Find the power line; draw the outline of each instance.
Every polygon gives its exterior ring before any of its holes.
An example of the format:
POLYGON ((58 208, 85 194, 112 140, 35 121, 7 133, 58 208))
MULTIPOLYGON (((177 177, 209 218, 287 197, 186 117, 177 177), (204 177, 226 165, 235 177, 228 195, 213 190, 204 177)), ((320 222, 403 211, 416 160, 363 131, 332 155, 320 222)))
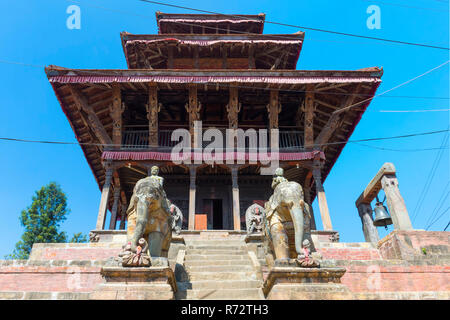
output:
MULTIPOLYGON (((449 48, 432 45, 395 40, 383 38, 373 37, 360 35, 349 33, 340 32, 329 30, 302 26, 272 21, 265 20, 265 24, 266 23, 299 29, 302 29, 320 32, 353 37, 381 41, 406 45, 409 45, 425 47, 444 50, 450 50, 449 48)), ((242 16, 227 14, 220 13, 212 11, 205 10, 182 6, 170 4, 162 2, 146 0, 137 0, 142 2, 177 8, 182 9, 203 13, 221 15, 227 17, 237 17, 241 19, 251 19, 242 16)))
POLYGON ((346 107, 340 109, 333 112, 334 113, 339 113, 343 111, 359 105, 365 102, 370 101, 374 98, 377 97, 384 95, 384 94, 399 88, 408 84, 432 72, 446 65, 450 62, 450 60, 447 60, 447 61, 421 74, 410 79, 383 92, 375 95, 372 97, 346 107))
POLYGON ((369 148, 381 150, 385 151, 404 152, 414 152, 427 151, 440 150, 444 149, 447 150, 450 148, 446 147, 442 148, 443 147, 426 148, 408 149, 398 149, 382 147, 374 146, 369 145, 355 142, 353 142, 354 144, 362 146, 369 148))
MULTIPOLYGON (((7 141, 17 142, 34 143, 51 144, 68 145, 79 145, 92 146, 115 147, 126 147, 130 148, 135 147, 143 147, 140 145, 108 144, 94 143, 72 142, 59 141, 39 140, 24 139, 16 138, 4 137, 0 137, 0 140, 7 141)), ((332 145, 363 142, 374 141, 388 140, 408 138, 418 136, 430 135, 448 132, 448 129, 444 130, 425 132, 417 133, 401 135, 397 136, 386 137, 370 138, 355 140, 348 140, 336 142, 331 142, 320 144, 314 144, 313 147, 318 147, 332 145)))
POLYGON ((384 5, 401 7, 414 9, 425 10, 435 11, 442 12, 448 12, 448 10, 440 8, 421 7, 407 5, 395 3, 388 2, 375 0, 363 0, 361 1, 372 3, 376 3, 384 5))
POLYGON ((450 223, 450 220, 449 222, 446 226, 443 231, 447 231, 445 230, 449 227, 450 223))
POLYGON ((450 208, 449 206, 448 208, 444 210, 440 216, 439 214, 439 217, 430 224, 426 229, 427 230, 434 224, 438 221, 439 221, 439 220, 450 208))
MULTIPOLYGON (((441 159, 443 154, 443 150, 440 150, 436 155, 429 173, 427 177, 426 181, 420 194, 414 210, 413 213, 413 224, 423 204, 425 198, 431 185, 433 179, 441 159)), ((441 144, 441 148, 442 148, 447 144, 449 136, 449 133, 447 132, 444 137, 441 144)))

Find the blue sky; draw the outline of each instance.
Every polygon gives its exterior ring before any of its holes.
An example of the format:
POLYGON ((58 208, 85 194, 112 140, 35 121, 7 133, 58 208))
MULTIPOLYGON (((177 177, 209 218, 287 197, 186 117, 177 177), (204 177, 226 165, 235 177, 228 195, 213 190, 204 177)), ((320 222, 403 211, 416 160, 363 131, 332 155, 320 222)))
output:
MULTIPOLYGON (((119 36, 120 31, 135 33, 157 33, 154 11, 189 13, 189 11, 144 3, 136 0, 120 1, 92 0, 75 3, 81 7, 81 30, 70 30, 66 28, 67 8, 74 1, 58 0, 46 0, 36 1, 17 0, 0 2, 2 39, 0 53, 1 87, 0 136, 41 140, 76 141, 68 121, 62 111, 41 67, 1 63, 11 61, 41 66, 53 64, 72 68, 125 69, 126 65, 119 36)), ((383 1, 347 0, 342 1, 322 0, 284 1, 218 1, 178 0, 170 3, 219 12, 251 14, 266 13, 266 20, 365 35, 449 47, 449 26, 448 3, 432 0, 409 0, 406 6, 389 5, 383 1), (368 5, 377 4, 381 10, 381 29, 369 30, 366 25, 368 5)), ((80 147, 0 141, 0 164, 2 168, 0 190, 0 257, 11 252, 23 232, 18 219, 20 212, 31 204, 31 198, 36 190, 51 181, 59 182, 67 195, 71 212, 61 228, 70 234, 94 229, 100 196, 100 192, 80 147)), ((325 188, 333 226, 341 235, 341 241, 349 242, 364 241, 361 225, 354 203, 360 193, 384 162, 393 162, 397 168, 400 188, 411 218, 438 151, 389 151, 372 148, 411 149, 439 147, 443 141, 444 133, 420 137, 365 143, 371 147, 352 144, 346 146, 325 183, 325 188)), ((383 83, 377 92, 383 92, 448 60, 448 51, 353 38, 304 30, 306 34, 297 69, 350 70, 374 66, 384 67, 383 83)), ((449 109, 449 69, 448 65, 373 101, 350 139, 391 136, 446 129, 449 123, 449 112, 407 113, 384 113, 379 110, 449 109), (412 96, 443 98, 447 99, 410 98, 412 96)), ((445 149, 427 194, 413 222, 414 228, 423 229, 441 197, 445 197, 449 173, 449 150, 445 149)), ((263 33, 295 33, 298 29, 267 24, 263 33)), ((448 212, 429 229, 442 231, 450 217, 448 212)), ((314 202, 317 225, 322 226, 318 209, 314 202)), ((449 206, 447 197, 438 214, 449 206)), ((401 0, 389 0, 390 4, 401 4, 401 0)), ((381 237, 387 232, 379 229, 381 237)))

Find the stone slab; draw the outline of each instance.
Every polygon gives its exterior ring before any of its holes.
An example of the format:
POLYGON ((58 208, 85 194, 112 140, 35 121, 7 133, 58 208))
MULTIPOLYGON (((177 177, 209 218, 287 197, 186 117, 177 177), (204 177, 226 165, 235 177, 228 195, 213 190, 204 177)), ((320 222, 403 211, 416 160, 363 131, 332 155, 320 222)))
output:
POLYGON ((296 300, 311 299, 315 300, 330 299, 352 299, 353 297, 348 288, 340 283, 340 279, 346 272, 345 268, 310 268, 288 267, 274 267, 269 272, 263 286, 263 292, 267 299, 285 299, 296 300))
POLYGON ((102 267, 101 274, 105 282, 98 286, 90 296, 90 299, 95 300, 167 300, 174 299, 177 289, 177 285, 174 273, 170 267, 138 267, 134 268, 114 267, 102 267))

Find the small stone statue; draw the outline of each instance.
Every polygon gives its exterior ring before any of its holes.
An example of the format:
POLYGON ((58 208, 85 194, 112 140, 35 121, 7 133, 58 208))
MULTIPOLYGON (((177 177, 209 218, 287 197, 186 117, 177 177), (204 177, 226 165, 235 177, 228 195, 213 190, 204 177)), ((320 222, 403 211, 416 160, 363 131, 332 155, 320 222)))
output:
POLYGON ((169 209, 173 219, 172 220, 172 230, 175 231, 176 234, 179 235, 181 231, 183 219, 183 215, 180 209, 175 205, 174 204, 170 204, 169 209))
POLYGON ((297 263, 300 267, 309 268, 318 267, 320 266, 320 262, 313 257, 311 256, 310 247, 311 245, 308 239, 303 240, 302 253, 298 255, 297 262, 297 263))
POLYGON ((254 203, 247 209, 245 214, 246 220, 246 224, 247 234, 262 232, 263 228, 264 214, 264 208, 259 205, 255 203, 254 203))
POLYGON ((288 181, 285 177, 284 179, 284 170, 281 168, 277 168, 275 171, 275 173, 272 182, 272 186, 271 184, 272 189, 275 189, 277 185, 283 182, 287 182, 288 181))
POLYGON ((147 252, 148 248, 148 242, 143 238, 139 238, 138 244, 136 248, 136 252, 131 251, 131 243, 127 243, 124 247, 124 251, 119 254, 122 259, 122 267, 148 267, 152 264, 149 256, 147 252))

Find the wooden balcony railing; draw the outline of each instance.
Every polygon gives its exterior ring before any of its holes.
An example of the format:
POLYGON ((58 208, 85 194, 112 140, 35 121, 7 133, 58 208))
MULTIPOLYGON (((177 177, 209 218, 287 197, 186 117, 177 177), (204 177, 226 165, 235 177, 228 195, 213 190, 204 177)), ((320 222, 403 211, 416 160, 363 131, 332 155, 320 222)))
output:
MULTIPOLYGON (((128 130, 123 132, 122 147, 121 149, 144 149, 148 147, 149 136, 149 132, 146 130, 128 130)), ((303 147, 303 132, 299 131, 279 131, 279 149, 298 149, 303 147)), ((158 137, 159 143, 159 147, 167 147, 169 148, 174 146, 179 142, 175 141, 171 141, 172 130, 160 130, 158 137)), ((210 142, 203 142, 203 147, 207 146, 210 142)), ((246 141, 246 148, 249 148, 248 141, 246 141)), ((225 130, 220 130, 224 132, 224 144, 225 142, 225 130)))

